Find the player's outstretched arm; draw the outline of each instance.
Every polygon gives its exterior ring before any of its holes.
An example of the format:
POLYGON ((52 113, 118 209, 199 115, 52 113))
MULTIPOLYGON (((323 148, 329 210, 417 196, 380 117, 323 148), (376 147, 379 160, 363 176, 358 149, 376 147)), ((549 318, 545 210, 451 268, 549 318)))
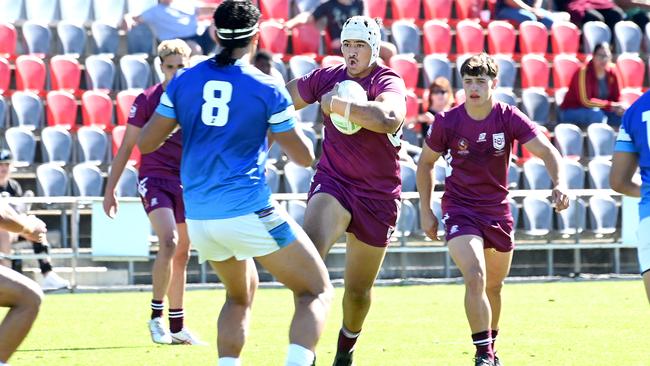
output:
POLYGON ((300 110, 310 104, 305 102, 300 94, 297 86, 298 78, 296 78, 287 83, 286 87, 292 99, 295 110, 300 110))
POLYGON ((406 103, 404 97, 398 93, 388 92, 380 94, 374 101, 347 101, 336 96, 336 86, 333 90, 326 94, 321 99, 321 108, 325 114, 336 113, 343 116, 348 115, 351 122, 357 124, 366 129, 380 133, 394 133, 399 130, 402 125, 406 115, 406 103), (345 112, 349 107, 349 113, 345 112))
POLYGON ((315 155, 313 149, 313 145, 307 136, 305 136, 300 127, 295 127, 292 129, 284 132, 270 133, 270 135, 274 141, 278 143, 290 159, 297 164, 307 167, 311 166, 315 158, 315 155))
POLYGON ((562 158, 559 152, 550 142, 546 136, 540 133, 534 138, 522 145, 534 155, 542 159, 548 172, 553 184, 553 189, 552 198, 557 212, 566 209, 569 205, 569 198, 566 187, 563 182, 565 182, 563 169, 560 163, 562 158))
POLYGON ((440 153, 434 151, 425 143, 423 146, 421 155, 418 162, 416 176, 416 183, 420 198, 420 216, 421 226, 427 236, 433 240, 438 240, 437 236, 438 222, 431 208, 431 198, 433 187, 433 172, 434 165, 441 155, 440 153))
POLYGON ((131 124, 127 124, 125 134, 122 142, 112 162, 104 194, 103 207, 105 214, 111 218, 114 218, 117 213, 118 205, 117 199, 115 195, 115 189, 120 177, 121 176, 136 143, 141 129, 131 124))
POLYGON ((611 188, 616 191, 625 195, 635 197, 640 197, 641 182, 637 179, 635 179, 635 173, 638 166, 638 158, 637 154, 629 152, 614 152, 612 160, 612 165, 609 178, 611 188))
POLYGON ((176 119, 166 117, 156 112, 145 125, 140 134, 137 143, 142 154, 150 153, 158 149, 175 130, 178 126, 176 119))
POLYGON ((41 243, 45 238, 45 234, 47 231, 45 223, 41 220, 32 215, 22 215, 17 213, 10 205, 3 201, 4 202, 0 202, 0 228, 12 232, 18 233, 25 237, 26 239, 41 243))

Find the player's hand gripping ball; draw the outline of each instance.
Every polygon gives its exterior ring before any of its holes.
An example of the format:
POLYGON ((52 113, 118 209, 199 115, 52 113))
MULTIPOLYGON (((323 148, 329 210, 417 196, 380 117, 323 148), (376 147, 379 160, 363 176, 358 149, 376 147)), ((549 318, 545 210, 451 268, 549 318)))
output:
MULTIPOLYGON (((352 80, 344 80, 338 84, 337 91, 337 96, 344 100, 356 102, 363 101, 367 101, 367 94, 360 84, 352 80)), ((357 132, 361 129, 361 126, 351 122, 348 118, 336 113, 331 113, 330 118, 335 128, 344 134, 351 135, 357 132)))

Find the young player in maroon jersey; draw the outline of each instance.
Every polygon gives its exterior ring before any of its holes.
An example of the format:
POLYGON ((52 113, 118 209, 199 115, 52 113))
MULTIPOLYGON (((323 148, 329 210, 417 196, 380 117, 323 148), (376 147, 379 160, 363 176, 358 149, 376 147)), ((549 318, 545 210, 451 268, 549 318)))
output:
POLYGON ((445 112, 438 113, 428 133, 418 165, 417 182, 420 199, 421 225, 427 236, 436 240, 438 222, 431 209, 432 169, 439 157, 449 153, 451 173, 445 180, 445 192, 442 199, 443 219, 446 230, 446 239, 450 254, 463 276, 465 284, 465 308, 476 350, 475 366, 501 365, 494 353, 493 342, 496 337, 501 309, 501 288, 510 268, 514 245, 512 236, 513 222, 508 201, 507 174, 513 141, 518 139, 530 152, 543 160, 553 183, 552 198, 557 211, 567 208, 569 201, 563 182, 559 153, 543 134, 538 133, 536 126, 517 108, 494 100, 492 94, 497 84, 497 66, 494 60, 485 54, 471 56, 464 62, 460 70, 467 99, 465 103, 445 112))

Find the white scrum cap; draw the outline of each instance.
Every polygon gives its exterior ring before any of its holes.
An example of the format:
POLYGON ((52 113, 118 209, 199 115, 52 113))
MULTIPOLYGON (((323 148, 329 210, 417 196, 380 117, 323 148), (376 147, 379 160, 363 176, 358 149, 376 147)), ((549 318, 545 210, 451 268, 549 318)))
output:
POLYGON ((349 40, 361 40, 369 44, 372 51, 370 61, 370 65, 377 61, 379 55, 381 39, 380 26, 374 19, 367 16, 353 16, 346 21, 343 26, 340 39, 343 42, 349 40))

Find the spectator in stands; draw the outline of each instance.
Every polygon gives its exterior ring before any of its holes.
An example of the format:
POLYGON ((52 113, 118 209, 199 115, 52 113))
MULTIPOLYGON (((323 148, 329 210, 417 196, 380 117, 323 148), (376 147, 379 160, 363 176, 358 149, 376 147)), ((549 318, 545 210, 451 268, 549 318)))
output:
MULTIPOLYGON (((14 197, 33 196, 33 191, 23 191, 19 182, 11 178, 11 169, 12 157, 9 150, 0 150, 0 196, 5 197, 14 197)), ((54 272, 51 264, 48 258, 38 259, 39 266, 43 277, 42 285, 43 289, 50 290, 65 288, 69 287, 69 281, 62 278, 54 272)), ((12 248, 12 244, 19 240, 19 235, 5 230, 0 230, 0 253, 10 255, 12 248)), ((35 254, 49 253, 48 245, 46 240, 32 242, 33 250, 35 254)), ((23 213, 27 210, 24 204, 13 208, 18 212, 23 213)), ((0 259, 0 264, 11 267, 11 261, 4 259, 0 259)), ((20 271, 20 265, 18 265, 18 271, 20 271)), ((22 263, 18 261, 15 263, 22 263)))
MULTIPOLYGON (((363 0, 327 0, 322 3, 312 12, 304 12, 299 14, 285 23, 285 26, 289 29, 301 24, 310 23, 316 23, 320 28, 324 28, 328 36, 329 43, 327 46, 327 53, 341 54, 341 44, 340 35, 344 22, 350 17, 364 14, 364 4, 363 0)), ((396 46, 389 42, 382 41, 380 49, 380 57, 386 64, 391 57, 397 53, 396 46)))
MULTIPOLYGON (((1 306, 10 308, 0 324, 0 365, 6 365, 6 363, 27 335, 37 317, 42 300, 43 294, 35 282, 20 274, 4 266, 0 266, 0 302, 1 306)), ((45 239, 46 225, 34 216, 21 215, 5 202, 0 202, 0 229, 17 234, 35 242, 40 242, 45 239)))
POLYGON ((645 32, 645 27, 648 22, 650 22, 650 2, 643 0, 617 0, 616 3, 619 7, 623 9, 626 15, 626 20, 630 20, 639 26, 642 32, 645 32))
POLYGON ((496 19, 512 20, 518 23, 530 20, 535 21, 536 20, 544 24, 547 28, 551 28, 553 21, 553 14, 549 11, 541 7, 542 5, 542 0, 497 0, 495 10, 496 19))
POLYGON ((625 18, 625 14, 621 8, 617 6, 613 0, 555 0, 555 3, 559 10, 568 12, 571 17, 571 22, 575 23, 579 25, 589 21, 603 21, 613 30, 615 24, 625 18))
POLYGON ((273 55, 269 52, 263 49, 257 51, 255 55, 253 60, 254 66, 264 73, 276 77, 280 81, 285 81, 282 75, 273 65, 273 55))
POLYGON ((211 15, 214 10, 214 6, 210 4, 206 4, 202 7, 198 7, 191 2, 176 0, 159 0, 158 4, 146 10, 140 15, 134 16, 127 14, 124 19, 128 29, 132 28, 135 24, 145 23, 149 25, 160 42, 161 41, 176 39, 181 39, 187 42, 192 49, 192 54, 207 54, 215 50, 214 29, 212 24, 199 33, 200 26, 197 18, 205 13, 211 15))
POLYGON ((426 137, 426 134, 437 113, 449 110, 455 104, 454 95, 450 81, 444 77, 437 77, 430 85, 428 89, 428 96, 427 100, 424 100, 422 106, 425 111, 417 116, 416 122, 420 124, 420 129, 423 138, 426 137))
POLYGON ((612 62, 612 53, 609 43, 604 42, 595 46, 591 60, 577 70, 573 76, 566 95, 559 110, 560 121, 586 125, 593 123, 608 123, 616 126, 620 124, 620 120, 626 108, 623 104, 619 102, 620 90, 616 67, 612 62))

